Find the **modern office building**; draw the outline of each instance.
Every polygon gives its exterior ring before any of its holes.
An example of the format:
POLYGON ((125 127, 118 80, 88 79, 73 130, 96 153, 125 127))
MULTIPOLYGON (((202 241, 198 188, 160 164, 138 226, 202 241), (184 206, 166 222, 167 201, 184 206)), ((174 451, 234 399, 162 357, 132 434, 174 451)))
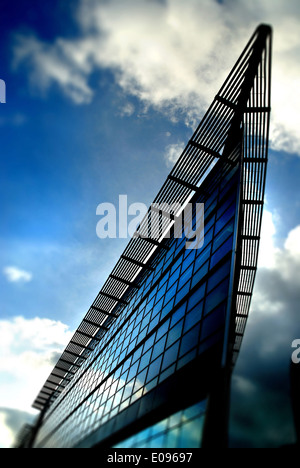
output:
POLYGON ((268 151, 268 138, 270 110, 271 28, 262 24, 256 30, 187 145, 155 199, 147 214, 115 266, 38 395, 33 406, 41 411, 36 426, 26 433, 26 446, 53 448, 96 447, 100 448, 123 447, 187 447, 226 447, 231 374, 239 352, 247 320, 255 278, 263 208, 268 151), (194 209, 185 210, 186 205, 194 209))

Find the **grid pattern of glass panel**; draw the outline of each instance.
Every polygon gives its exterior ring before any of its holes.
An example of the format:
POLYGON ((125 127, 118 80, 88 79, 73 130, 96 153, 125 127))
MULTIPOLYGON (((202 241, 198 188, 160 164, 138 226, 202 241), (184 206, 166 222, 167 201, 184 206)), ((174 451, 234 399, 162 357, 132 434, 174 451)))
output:
MULTIPOLYGON (((199 249, 187 250, 185 246, 186 238, 169 238, 167 254, 162 249, 152 262, 155 271, 143 275, 141 286, 124 309, 120 318, 112 324, 108 332, 104 334, 99 344, 78 371, 72 382, 64 390, 47 412, 44 423, 37 437, 36 446, 45 447, 72 447, 110 419, 116 416, 175 372, 194 359, 215 343, 223 339, 234 231, 237 190, 238 166, 234 166, 218 182, 205 200, 205 225, 203 246, 199 249)), ((203 195, 196 201, 203 202, 203 195)))
POLYGON ((205 412, 206 401, 202 401, 184 410, 179 411, 156 424, 142 431, 114 446, 114 448, 200 448, 202 439, 203 428, 205 412))

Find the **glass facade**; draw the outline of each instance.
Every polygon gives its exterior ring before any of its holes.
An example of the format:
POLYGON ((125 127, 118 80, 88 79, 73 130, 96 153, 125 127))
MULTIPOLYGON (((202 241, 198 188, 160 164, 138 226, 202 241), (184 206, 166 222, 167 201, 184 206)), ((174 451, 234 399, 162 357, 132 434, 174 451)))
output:
POLYGON ((202 435, 205 416, 205 410, 206 402, 202 401, 184 410, 179 411, 156 424, 151 426, 118 444, 112 448, 199 448, 201 444, 202 435))
MULTIPOLYGON (((36 447, 75 447, 83 441, 89 446, 88 437, 96 431, 98 436, 91 436, 91 444, 99 443, 113 433, 111 421, 124 415, 123 426, 130 425, 130 412, 126 411, 158 389, 161 384, 215 345, 223 343, 232 257, 239 182, 239 164, 227 164, 220 161, 202 186, 207 188, 208 197, 197 194, 192 202, 204 203, 204 216, 205 226, 199 249, 186 249, 186 237, 176 238, 172 237, 166 241, 167 250, 162 248, 151 263, 152 271, 142 275, 139 288, 123 311, 121 316, 103 336, 100 342, 81 367, 72 381, 55 401, 46 414, 45 421, 39 432, 36 442, 36 447)), ((135 419, 144 419, 143 404, 135 411, 135 419)), ((201 433, 201 418, 196 418, 193 427, 199 422, 197 433, 201 433)), ((167 405, 169 396, 165 395, 159 405, 167 405)), ((123 428, 117 424, 118 430, 123 428)))

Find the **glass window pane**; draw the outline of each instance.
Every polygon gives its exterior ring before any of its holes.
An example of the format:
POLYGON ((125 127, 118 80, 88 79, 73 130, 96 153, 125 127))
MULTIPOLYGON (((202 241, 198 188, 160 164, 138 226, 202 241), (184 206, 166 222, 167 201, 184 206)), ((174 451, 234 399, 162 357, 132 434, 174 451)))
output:
POLYGON ((166 346, 167 348, 172 345, 175 341, 180 338, 182 331, 183 323, 183 319, 175 325, 168 333, 168 336, 166 346))
POLYGON ((215 254, 212 255, 211 260, 211 268, 217 264, 233 247, 233 236, 229 236, 231 237, 217 250, 215 254))
POLYGON ((232 217, 234 216, 236 208, 236 203, 234 202, 222 215, 218 221, 216 222, 215 229, 215 234, 219 232, 232 217))
POLYGON ((170 322, 170 319, 169 319, 158 329, 157 334, 156 341, 157 341, 168 331, 170 322))
POLYGON ((159 374, 161 364, 162 360, 162 355, 161 355, 150 365, 148 371, 146 383, 150 381, 159 374))
POLYGON ((228 293, 229 282, 229 278, 227 278, 214 289, 211 293, 206 296, 204 311, 204 315, 206 315, 212 310, 221 302, 227 299, 228 293))
POLYGON ((177 283, 175 283, 166 294, 165 296, 164 303, 165 304, 166 304, 175 296, 177 287, 177 283))
POLYGON ((231 261, 229 260, 219 268, 208 280, 207 292, 209 293, 211 290, 227 276, 230 274, 230 269, 231 261))
POLYGON ((139 367, 139 371, 143 370, 149 363, 151 355, 151 350, 152 352, 151 348, 146 354, 142 356, 139 367))
POLYGON ((208 247, 203 250, 202 248, 200 252, 198 255, 198 256, 195 261, 195 271, 201 267, 208 259, 210 255, 211 247, 211 245, 208 246, 208 247))
POLYGON ((184 317, 185 313, 185 311, 187 303, 185 303, 179 307, 173 315, 171 319, 171 327, 182 318, 184 317))
POLYGON ((190 284, 191 280, 186 283, 186 285, 176 294, 175 303, 174 302, 175 306, 180 300, 184 298, 189 291, 190 287, 190 284))
POLYGON ((162 369, 163 371, 177 360, 178 351, 179 347, 179 341, 178 341, 168 349, 165 353, 163 358, 162 369))
POLYGON ((154 360, 161 354, 162 354, 165 348, 166 338, 167 340, 167 335, 165 335, 154 345, 153 349, 152 358, 154 360))
POLYGON ((192 279, 191 288, 193 288, 208 272, 209 263, 208 261, 196 272, 194 272, 192 279))
POLYGON ((216 251, 219 246, 223 243, 224 243, 227 238, 232 234, 233 234, 234 228, 234 218, 232 218, 232 219, 219 233, 215 238, 213 244, 213 252, 216 251))
POLYGON ((178 289, 182 289, 181 288, 187 281, 191 279, 193 268, 193 264, 188 268, 187 268, 185 272, 181 275, 178 284, 178 289))
POLYGON ((217 331, 220 328, 225 326, 226 304, 223 303, 223 304, 203 320, 201 334, 201 341, 208 337, 210 335, 217 331))
POLYGON ((198 344, 199 336, 200 324, 198 324, 185 335, 183 337, 181 343, 179 356, 181 357, 182 356, 186 353, 194 348, 198 344))
POLYGON ((184 329, 184 333, 186 332, 193 327, 196 323, 200 321, 202 316, 203 302, 203 300, 201 303, 197 304, 197 306, 186 316, 185 320, 184 329))
POLYGON ((188 310, 191 310, 196 304, 202 300, 205 294, 206 283, 204 283, 192 294, 188 301, 188 310))

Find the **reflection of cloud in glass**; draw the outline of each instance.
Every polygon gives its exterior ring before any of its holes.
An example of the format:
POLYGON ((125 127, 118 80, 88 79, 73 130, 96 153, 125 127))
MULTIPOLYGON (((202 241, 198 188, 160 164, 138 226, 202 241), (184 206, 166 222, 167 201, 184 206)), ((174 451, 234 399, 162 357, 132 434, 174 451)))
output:
POLYGON ((199 448, 202 437, 206 402, 205 400, 184 410, 177 412, 158 423, 151 426, 129 438, 115 446, 115 448, 199 448))

